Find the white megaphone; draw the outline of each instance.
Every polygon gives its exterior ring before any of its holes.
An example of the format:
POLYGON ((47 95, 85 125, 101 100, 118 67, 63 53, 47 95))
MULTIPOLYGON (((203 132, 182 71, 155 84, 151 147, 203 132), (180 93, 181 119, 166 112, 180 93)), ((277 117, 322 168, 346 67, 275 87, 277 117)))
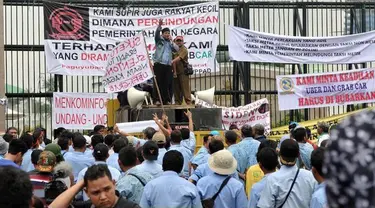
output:
POLYGON ((147 99, 150 95, 149 93, 144 91, 140 91, 136 89, 133 87, 131 87, 128 91, 128 92, 127 96, 130 107, 133 108, 137 107, 138 105, 142 105, 143 101, 146 101, 147 105, 148 103, 147 99))
POLYGON ((195 99, 200 99, 206 102, 211 105, 212 105, 214 100, 215 86, 207 90, 201 91, 199 91, 195 92, 195 99))

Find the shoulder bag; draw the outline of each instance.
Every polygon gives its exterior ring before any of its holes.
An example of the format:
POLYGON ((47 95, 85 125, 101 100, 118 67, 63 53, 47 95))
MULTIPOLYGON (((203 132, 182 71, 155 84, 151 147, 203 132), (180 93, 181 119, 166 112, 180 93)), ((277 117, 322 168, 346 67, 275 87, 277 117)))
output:
POLYGON ((228 182, 230 180, 231 176, 228 176, 223 182, 220 187, 217 193, 211 198, 206 199, 201 201, 202 203, 203 208, 213 208, 214 206, 214 202, 217 197, 220 193, 224 187, 228 182))
POLYGON ((188 63, 190 62, 183 60, 184 72, 185 75, 189 76, 193 74, 194 73, 192 65, 188 63))
POLYGON ((147 185, 139 178, 141 177, 138 177, 138 176, 134 174, 128 173, 128 175, 130 175, 138 179, 143 186, 147 185))
POLYGON ((300 169, 298 168, 297 172, 292 183, 290 188, 287 194, 285 200, 284 198, 284 202, 277 208, 282 208, 283 206, 286 202, 290 194, 295 183, 297 177, 299 173, 300 169))

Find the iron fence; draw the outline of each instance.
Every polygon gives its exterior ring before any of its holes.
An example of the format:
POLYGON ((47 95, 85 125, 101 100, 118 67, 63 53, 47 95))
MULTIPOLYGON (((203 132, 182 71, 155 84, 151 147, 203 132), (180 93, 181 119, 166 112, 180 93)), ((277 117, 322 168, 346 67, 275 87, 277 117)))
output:
MULTIPOLYGON (((280 126, 291 120, 299 121, 323 117, 346 112, 363 106, 350 106, 312 109, 306 110, 278 111, 276 84, 275 79, 277 75, 327 72, 356 69, 366 67, 371 67, 373 63, 366 63, 354 65, 306 64, 301 65, 233 62, 229 61, 227 42, 227 25, 233 25, 258 31, 293 36, 333 36, 357 33, 375 29, 375 5, 370 2, 253 2, 222 1, 220 5, 220 24, 219 29, 220 43, 217 49, 217 59, 219 63, 220 71, 215 73, 194 75, 191 79, 192 91, 204 90, 216 85, 215 103, 222 106, 235 106, 244 105, 261 98, 267 97, 271 105, 271 112, 272 126, 280 126)), ((70 92, 104 92, 99 77, 89 76, 73 76, 51 75, 46 72, 43 43, 44 31, 42 0, 4 0, 4 27, 6 94, 9 100, 7 122, 7 126, 14 126, 22 130, 41 125, 51 130, 52 116, 52 95, 53 91, 70 92)), ((99 7, 130 7, 139 8, 162 7, 173 7, 196 3, 198 1, 136 1, 72 0, 70 1, 58 1, 82 6, 99 7)))

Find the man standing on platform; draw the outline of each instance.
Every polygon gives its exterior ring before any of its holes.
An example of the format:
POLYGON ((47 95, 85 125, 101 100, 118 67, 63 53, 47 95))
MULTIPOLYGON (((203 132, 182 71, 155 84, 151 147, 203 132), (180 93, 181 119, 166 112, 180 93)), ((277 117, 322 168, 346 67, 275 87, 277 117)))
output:
POLYGON ((173 75, 172 68, 172 51, 178 51, 178 46, 171 41, 170 30, 169 28, 162 28, 162 23, 164 22, 160 18, 158 28, 156 29, 155 36, 156 51, 155 51, 153 59, 154 63, 153 69, 156 77, 157 83, 154 84, 154 99, 156 105, 161 105, 157 90, 156 85, 157 84, 159 88, 160 92, 161 98, 164 104, 169 105, 171 104, 171 99, 172 95, 170 94, 171 90, 169 89, 172 85, 172 79, 173 75), (160 32, 162 33, 160 36, 160 32))
POLYGON ((174 78, 174 96, 175 102, 177 105, 181 105, 183 100, 182 99, 184 98, 187 105, 191 105, 191 93, 190 89, 189 76, 184 74, 184 65, 189 63, 188 62, 188 51, 184 44, 184 40, 182 36, 178 36, 174 39, 176 44, 179 48, 178 52, 172 61, 175 66, 175 70, 176 75, 174 78))

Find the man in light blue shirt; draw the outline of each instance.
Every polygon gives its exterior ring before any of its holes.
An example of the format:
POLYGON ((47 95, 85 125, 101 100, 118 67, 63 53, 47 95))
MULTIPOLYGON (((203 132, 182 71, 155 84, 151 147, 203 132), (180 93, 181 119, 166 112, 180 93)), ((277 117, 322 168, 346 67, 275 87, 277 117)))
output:
POLYGON ((197 153, 190 161, 194 169, 195 170, 199 165, 207 163, 209 155, 208 148, 208 146, 210 142, 213 137, 213 135, 205 135, 203 138, 203 146, 199 149, 197 153))
POLYGON ((297 167, 304 167, 308 170, 311 170, 311 154, 314 149, 312 145, 306 142, 307 137, 307 133, 305 128, 301 126, 297 126, 293 131, 293 138, 298 142, 299 148, 300 156, 297 162, 297 167))
POLYGON ((184 179, 179 176, 184 164, 184 158, 182 154, 178 151, 174 150, 169 150, 165 155, 163 159, 163 167, 164 173, 159 177, 147 183, 144 189, 140 203, 141 208, 202 208, 201 200, 196 187, 191 183, 184 179))
POLYGON ((157 163, 158 153, 159 148, 158 147, 155 142, 151 141, 147 141, 143 146, 143 150, 142 154, 145 160, 141 164, 136 167, 139 171, 146 172, 147 172, 153 176, 155 178, 160 176, 163 172, 162 166, 161 165, 157 163))
POLYGON ((194 156, 194 154, 196 146, 196 140, 194 132, 193 133, 194 129, 193 123, 192 114, 190 111, 185 112, 185 114, 188 118, 189 124, 189 129, 185 128, 183 128, 179 131, 181 131, 182 142, 181 140, 181 145, 191 151, 191 152, 194 156))
POLYGON ((322 168, 324 161, 325 148, 320 147, 319 148, 313 151, 311 155, 312 172, 319 185, 316 186, 313 194, 311 199, 310 208, 323 208, 328 207, 327 199, 326 194, 326 187, 325 182, 324 175, 322 171, 322 168))
POLYGON ((14 139, 10 141, 9 146, 8 152, 4 157, 3 159, 0 159, 0 167, 3 166, 12 166, 18 168, 20 168, 20 166, 22 162, 23 156, 27 151, 28 150, 27 146, 24 141, 23 141, 19 139, 14 139))
POLYGON ((187 179, 188 179, 189 175, 189 162, 191 159, 193 155, 190 150, 189 150, 185 148, 180 145, 181 141, 181 132, 178 130, 174 130, 171 134, 171 146, 168 151, 175 150, 179 151, 183 156, 184 158, 184 164, 182 173, 181 173, 184 178, 187 179))
POLYGON ((280 149, 281 143, 287 139, 290 139, 291 138, 291 134, 294 128, 298 126, 298 123, 293 121, 291 122, 290 122, 288 127, 289 131, 289 133, 285 135, 282 136, 279 143, 278 144, 277 148, 280 149))
POLYGON ((296 166, 296 162, 299 154, 299 148, 298 144, 295 140, 291 139, 287 139, 281 144, 280 153, 280 161, 282 165, 278 171, 267 176, 265 186, 262 192, 257 206, 261 208, 269 208, 280 207, 284 203, 283 208, 302 208, 309 207, 310 205, 311 198, 316 182, 311 172, 303 169, 299 170, 297 177, 289 196, 287 198, 287 193, 288 193, 292 185, 298 169, 296 166))
POLYGON ((158 132, 154 134, 152 138, 152 141, 156 143, 159 149, 158 150, 158 154, 157 163, 161 165, 162 165, 163 158, 165 154, 167 151, 165 147, 166 142, 166 138, 164 134, 160 132, 158 132))
POLYGON ((228 151, 230 151, 236 160, 237 162, 237 171, 242 174, 245 174, 245 172, 248 167, 247 168, 248 163, 248 159, 246 155, 246 153, 241 147, 240 149, 238 144, 236 144, 238 135, 235 131, 230 130, 225 133, 225 141, 228 146, 228 151))
POLYGON ((21 166, 21 169, 25 171, 25 172, 29 172, 33 170, 34 170, 34 166, 31 161, 31 156, 33 149, 32 150, 33 142, 33 136, 26 134, 25 134, 18 138, 25 142, 26 145, 28 149, 26 153, 24 154, 21 166))
POLYGON ((154 177, 147 172, 141 171, 135 166, 140 163, 137 159, 136 151, 132 146, 128 146, 120 150, 119 155, 119 164, 124 174, 119 180, 116 184, 116 190, 118 190, 121 196, 129 200, 139 204, 144 190, 145 185, 154 178, 154 177))
POLYGON ((74 138, 73 139, 73 147, 75 151, 73 152, 67 152, 64 156, 65 161, 71 165, 73 169, 73 173, 75 181, 77 181, 78 176, 79 172, 85 168, 87 168, 95 164, 95 161, 93 157, 88 155, 85 153, 86 149, 86 139, 80 134, 75 134, 74 138))
POLYGON ((256 208, 262 192, 265 186, 268 175, 276 171, 276 168, 279 163, 278 160, 278 156, 277 151, 269 147, 267 147, 260 150, 257 155, 259 165, 261 169, 264 173, 265 174, 261 181, 258 182, 253 185, 250 194, 249 199, 249 203, 248 208, 256 208))
POLYGON ((242 139, 243 137, 242 141, 237 144, 237 146, 240 150, 244 151, 246 155, 247 163, 246 168, 248 168, 253 165, 257 164, 256 156, 260 142, 254 139, 253 138, 253 134, 252 127, 249 125, 245 124, 241 129, 242 139))
POLYGON ((213 197, 218 192, 220 187, 227 178, 230 177, 227 183, 221 191, 216 198, 214 202, 214 208, 246 208, 247 204, 247 199, 244 188, 243 184, 239 181, 231 177, 232 174, 236 173, 237 163, 235 159, 231 153, 227 150, 220 150, 210 156, 208 163, 209 167, 214 173, 211 174, 200 179, 197 184, 197 188, 202 200, 208 199, 213 197))
MULTIPOLYGON (((106 165, 106 160, 109 156, 108 151, 109 153, 109 148, 104 144, 102 143, 100 143, 96 145, 93 151, 93 156, 95 159, 95 164, 102 164, 106 165)), ((120 171, 117 170, 117 169, 110 167, 108 167, 109 170, 111 174, 113 180, 116 182, 118 181, 121 175, 120 171)), ((79 172, 78 176, 77 181, 83 180, 85 174, 88 168, 85 168, 79 172)), ((83 200, 85 201, 89 200, 88 195, 87 197, 86 193, 83 193, 83 200)))
POLYGON ((115 168, 121 172, 121 169, 118 163, 118 158, 119 158, 118 154, 120 150, 128 145, 128 141, 127 138, 121 136, 120 138, 116 139, 113 143, 113 149, 114 153, 108 157, 107 162, 106 162, 108 166, 115 168))
MULTIPOLYGON (((197 168, 194 172, 189 178, 189 181, 195 184, 199 181, 199 179, 203 178, 203 177, 214 173, 209 167, 209 165, 207 161, 206 163, 199 166, 197 168)), ((209 144, 209 151, 211 155, 219 151, 224 149, 224 145, 222 141, 218 140, 212 140, 209 144)), ((231 175, 233 176, 231 177, 235 178, 239 180, 238 174, 237 171, 231 175)))

